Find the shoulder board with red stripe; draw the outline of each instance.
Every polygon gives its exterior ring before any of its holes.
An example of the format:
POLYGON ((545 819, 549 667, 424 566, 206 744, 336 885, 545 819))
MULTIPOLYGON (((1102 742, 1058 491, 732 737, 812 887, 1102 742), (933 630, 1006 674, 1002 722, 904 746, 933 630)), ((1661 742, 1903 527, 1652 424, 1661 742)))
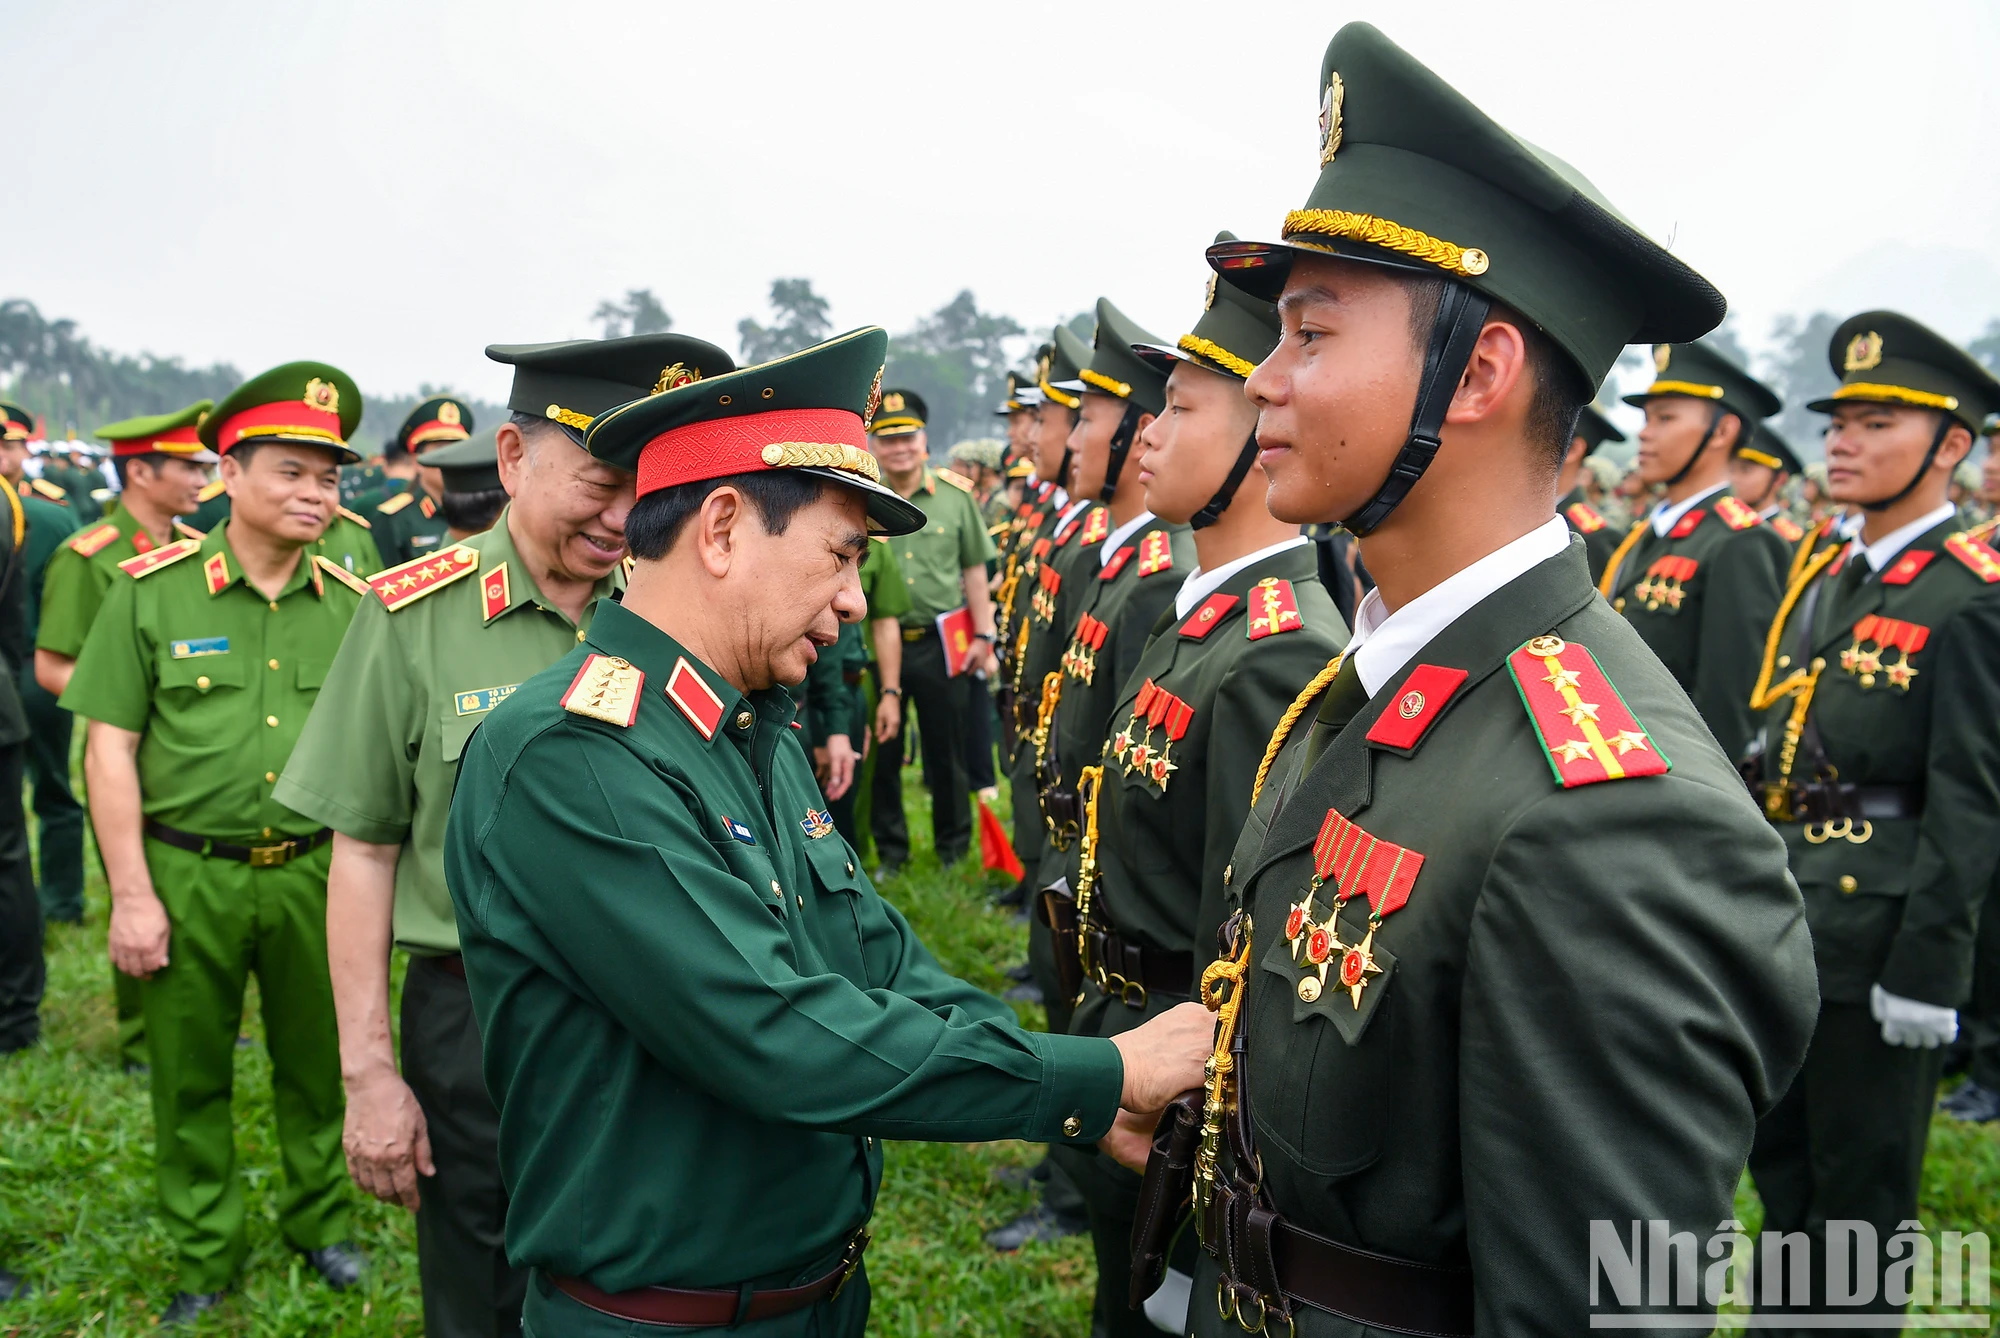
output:
POLYGON ((1508 666, 1557 782, 1565 789, 1610 780, 1667 773, 1671 765, 1624 702, 1588 649, 1551 634, 1532 638, 1509 657, 1508 666))
POLYGON ((118 539, 120 532, 115 524, 106 522, 82 531, 71 538, 68 542, 69 547, 83 556, 90 557, 118 539))
POLYGON ((1095 507, 1090 512, 1085 521, 1080 541, 1086 545, 1100 543, 1107 537, 1110 528, 1107 508, 1095 507))
POLYGON ((1155 530, 1148 533, 1142 541, 1138 575, 1143 578, 1172 568, 1173 560, 1169 538, 1163 530, 1155 530))
POLYGON ((1715 501, 1715 513, 1732 530, 1745 530, 1762 522, 1758 513, 1735 497, 1724 495, 1715 501))
POLYGON ((1953 535, 1945 541, 1944 549, 1969 569, 1984 583, 2000 582, 2000 553, 1981 540, 1963 532, 1953 535))
POLYGON ((936 477, 966 493, 974 492, 975 485, 971 480, 947 468, 940 468, 936 471, 936 477))
POLYGON ((218 477, 202 487, 196 494, 197 501, 205 503, 213 500, 226 492, 226 481, 218 477))
POLYGON ((622 658, 592 653, 587 656, 560 703, 566 711, 624 728, 630 727, 636 720, 644 682, 644 672, 622 658))
POLYGON ((1787 516, 1780 514, 1772 517, 1768 522, 1773 530, 1789 543, 1797 543, 1805 536, 1805 530, 1787 516))
POLYGON ((332 576, 357 594, 365 597, 372 590, 367 581, 345 568, 342 564, 332 561, 323 555, 315 554, 311 560, 316 568, 332 576))
POLYGON ((177 517, 172 522, 173 530, 184 538, 191 539, 198 541, 205 539, 206 532, 196 528, 177 517))
POLYGON ((378 514, 393 515, 411 504, 415 500, 413 494, 405 492, 397 494, 386 499, 375 508, 378 514))
POLYGON ((1246 639, 1254 641, 1274 634, 1303 629, 1304 623, 1296 602, 1296 594, 1290 582, 1279 578, 1264 578, 1250 592, 1249 620, 1246 629, 1246 639))
POLYGON ((141 578, 197 552, 201 546, 200 540, 181 539, 118 563, 120 570, 135 578, 141 578))
POLYGON ((1691 535, 1706 517, 1707 511, 1697 508, 1686 513, 1667 535, 1668 539, 1680 539, 1691 535))
POLYGON ((1240 600, 1237 596, 1217 593, 1212 595, 1193 611, 1177 630, 1182 637, 1198 640, 1205 638, 1240 600))
POLYGON ((344 506, 338 506, 336 509, 339 515, 359 525, 365 529, 372 529, 371 523, 361 515, 344 506))
POLYGON ((1905 551, 1880 577, 1884 585, 1906 585, 1911 583, 1937 555, 1935 551, 1923 550, 1905 551))
POLYGON ((1565 509, 1565 516, 1580 533, 1589 534, 1604 528, 1607 522, 1596 510, 1585 503, 1578 502, 1565 509))
POLYGON ((35 478, 30 481, 30 485, 34 492, 46 499, 60 504, 67 505, 66 499, 67 495, 66 490, 42 478, 35 478))
POLYGON ((1104 563, 1100 572, 1099 580, 1108 581, 1116 577, 1136 550, 1129 545, 1118 549, 1108 561, 1104 563))
POLYGON ((393 612, 476 571, 479 557, 476 551, 462 545, 455 545, 388 569, 368 579, 369 586, 387 608, 393 612))

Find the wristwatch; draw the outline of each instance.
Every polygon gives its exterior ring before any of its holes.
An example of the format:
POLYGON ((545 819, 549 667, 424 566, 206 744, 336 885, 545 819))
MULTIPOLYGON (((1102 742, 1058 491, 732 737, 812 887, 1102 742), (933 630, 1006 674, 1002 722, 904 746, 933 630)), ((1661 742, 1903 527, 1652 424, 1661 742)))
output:
POLYGON ((880 688, 880 694, 886 696, 891 695, 901 698, 903 695, 903 689, 898 686, 888 686, 880 688))
POLYGON ((995 643, 995 634, 991 632, 979 632, 974 634, 974 640, 983 641, 990 645, 995 643))

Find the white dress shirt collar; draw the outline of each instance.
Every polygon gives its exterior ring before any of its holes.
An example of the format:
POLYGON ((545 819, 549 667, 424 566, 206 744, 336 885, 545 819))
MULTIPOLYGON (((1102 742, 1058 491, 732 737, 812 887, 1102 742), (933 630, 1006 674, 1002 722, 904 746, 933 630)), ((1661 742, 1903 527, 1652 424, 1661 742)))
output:
POLYGON ((1126 540, 1142 527, 1156 518, 1150 511, 1143 511, 1140 515, 1111 532, 1107 537, 1100 550, 1100 568, 1106 566, 1126 540))
POLYGON ((1223 565, 1211 573, 1198 566, 1187 575, 1175 599, 1176 618, 1184 619, 1200 604, 1232 577, 1255 563, 1310 542, 1302 535, 1262 549, 1223 565))
POLYGON ((1727 489, 1729 485, 1726 480, 1709 489, 1673 504, 1662 503, 1655 507, 1649 519, 1657 537, 1665 537, 1687 512, 1703 501, 1727 489))
POLYGON ((1874 571, 1881 572, 1914 540, 1936 526, 1952 518, 1957 513, 1952 505, 1947 501, 1926 515, 1899 528, 1872 544, 1865 544, 1861 551, 1874 571))

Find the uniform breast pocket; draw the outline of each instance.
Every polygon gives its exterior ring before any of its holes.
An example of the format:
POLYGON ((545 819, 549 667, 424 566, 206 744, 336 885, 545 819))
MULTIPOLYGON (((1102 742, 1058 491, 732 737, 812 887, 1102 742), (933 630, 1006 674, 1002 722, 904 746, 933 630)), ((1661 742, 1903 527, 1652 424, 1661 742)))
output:
POLYGON ((440 721, 440 755, 446 764, 456 764, 462 755, 466 745, 477 727, 486 718, 486 713, 470 715, 460 715, 455 712, 443 714, 440 721))
POLYGON ((324 659, 302 658, 297 662, 296 675, 296 685, 301 690, 315 694, 323 686, 330 662, 324 659))
POLYGON ((871 889, 851 849, 836 832, 806 841, 806 850, 816 886, 818 921, 824 928, 821 947, 830 967, 859 984, 874 984, 866 962, 860 923, 860 901, 871 889))
POLYGON ((244 687, 245 661, 226 652, 218 655, 202 655, 185 658, 168 658, 160 663, 158 673, 160 690, 177 695, 184 694, 183 701, 194 702, 207 697, 228 696, 244 687))
POLYGON ((776 919, 782 921, 788 918, 787 894, 763 846, 727 837, 713 842, 732 874, 747 884, 776 919))

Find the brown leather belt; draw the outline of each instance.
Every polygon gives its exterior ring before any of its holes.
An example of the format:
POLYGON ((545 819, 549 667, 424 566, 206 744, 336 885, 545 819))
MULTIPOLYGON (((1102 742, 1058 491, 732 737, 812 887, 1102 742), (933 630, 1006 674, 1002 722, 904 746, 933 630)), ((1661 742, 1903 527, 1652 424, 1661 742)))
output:
POLYGON ((577 1303, 601 1313, 632 1322, 675 1327, 721 1328, 787 1315, 836 1298, 859 1267, 871 1234, 865 1224, 852 1235, 841 1260, 831 1272, 812 1282, 788 1289, 763 1290, 645 1287, 617 1293, 606 1292, 581 1279, 549 1274, 550 1282, 577 1303))
POLYGON ((1182 999, 1188 998, 1194 984, 1193 954, 1150 948, 1124 940, 1115 930, 1086 926, 1082 928, 1083 948, 1093 981, 1103 993, 1117 997, 1133 1008, 1143 1008, 1153 994, 1182 999))
POLYGON ((146 819, 143 824, 144 834, 171 846, 208 857, 226 859, 247 864, 256 868, 278 867, 306 854, 329 841, 333 835, 332 828, 323 828, 308 837, 290 838, 272 844, 251 846, 228 843, 182 831, 151 819, 146 819))

